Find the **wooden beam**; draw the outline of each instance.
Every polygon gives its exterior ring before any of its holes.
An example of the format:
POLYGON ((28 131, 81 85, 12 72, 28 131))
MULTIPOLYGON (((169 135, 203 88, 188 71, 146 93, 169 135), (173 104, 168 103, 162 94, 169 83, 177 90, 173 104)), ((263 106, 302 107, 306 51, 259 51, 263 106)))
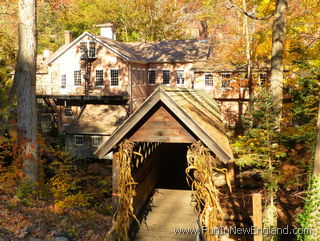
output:
POLYGON ((257 193, 256 193, 252 195, 253 214, 253 215, 252 219, 254 228, 255 228, 254 241, 261 241, 263 240, 262 227, 262 209, 261 198, 261 194, 257 193))
POLYGON ((81 109, 79 115, 78 114, 77 119, 78 121, 81 117, 87 105, 88 104, 83 104, 85 105, 81 106, 81 109))
MULTIPOLYGON (((177 120, 162 106, 129 138, 131 141, 140 142, 152 142, 179 143, 192 143, 197 141, 177 120)), ((154 150, 155 144, 151 145, 151 149, 154 150)))
POLYGON ((44 101, 47 105, 52 111, 57 112, 58 110, 57 111, 57 106, 55 106, 51 105, 50 100, 51 99, 43 98, 44 101))

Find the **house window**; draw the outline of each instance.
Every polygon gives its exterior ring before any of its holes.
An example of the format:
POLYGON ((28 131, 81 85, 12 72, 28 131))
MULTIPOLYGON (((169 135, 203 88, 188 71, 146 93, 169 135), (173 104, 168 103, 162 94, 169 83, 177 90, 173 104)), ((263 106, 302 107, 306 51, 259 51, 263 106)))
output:
POLYGON ((205 74, 205 87, 213 87, 213 74, 205 74))
POLYGON ((177 70, 176 74, 177 74, 176 78, 178 78, 176 80, 178 85, 183 85, 184 83, 184 70, 177 70))
POLYGON ((141 81, 140 77, 141 79, 140 72, 142 70, 139 70, 141 69, 137 70, 137 84, 139 85, 141 84, 140 80, 141 81))
POLYGON ((64 108, 64 112, 66 117, 72 117, 73 115, 72 109, 71 106, 65 106, 64 108))
POLYGON ((134 68, 132 71, 132 84, 135 85, 136 85, 136 71, 134 68))
POLYGON ((84 144, 84 136, 80 135, 75 135, 74 138, 75 142, 75 146, 83 146, 84 144))
POLYGON ((96 80, 95 85, 98 86, 103 86, 103 81, 104 83, 103 76, 103 70, 96 70, 96 80))
POLYGON ((62 74, 61 77, 61 88, 66 88, 66 74, 62 74))
POLYGON ((92 139, 92 147, 99 147, 101 143, 102 138, 99 136, 93 136, 92 139))
POLYGON ((265 85, 267 78, 267 77, 266 73, 260 73, 259 75, 260 85, 263 85, 261 86, 265 85))
POLYGON ((155 84, 156 76, 156 70, 154 69, 150 69, 149 72, 149 79, 148 77, 149 81, 149 84, 155 84))
POLYGON ((81 71, 74 71, 74 85, 81 85, 81 71))
POLYGON ((170 70, 164 70, 162 71, 163 73, 163 84, 170 84, 170 70))
POLYGON ((110 70, 111 82, 111 86, 118 86, 119 84, 119 69, 112 69, 110 70))
POLYGON ((95 42, 93 41, 89 41, 88 56, 90 58, 94 58, 96 57, 96 53, 95 42))
POLYGON ((146 84, 145 83, 145 70, 142 70, 142 85, 146 84))
POLYGON ((222 86, 221 84, 222 88, 230 88, 231 74, 229 73, 222 73, 221 76, 222 80, 221 78, 222 83, 221 81, 222 84, 222 86))

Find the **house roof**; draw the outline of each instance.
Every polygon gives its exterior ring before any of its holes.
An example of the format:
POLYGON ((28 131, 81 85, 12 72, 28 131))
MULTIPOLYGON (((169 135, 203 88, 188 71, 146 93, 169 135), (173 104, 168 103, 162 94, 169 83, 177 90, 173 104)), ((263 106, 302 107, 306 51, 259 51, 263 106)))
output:
MULTIPOLYGON (((49 64, 53 62, 68 50, 82 40, 85 36, 89 36, 92 40, 95 40, 115 53, 126 60, 135 60, 133 59, 135 58, 131 59, 129 58, 132 57, 126 49, 122 47, 122 43, 117 41, 114 41, 119 43, 117 46, 114 42, 113 45, 109 45, 107 41, 104 41, 104 38, 97 36, 90 34, 92 33, 85 32, 82 34, 70 43, 71 44, 61 46, 60 48, 47 59, 47 64, 49 64), (118 48, 113 48, 116 47, 118 48)), ((112 41, 108 42, 112 44, 112 41)))
POLYGON ((114 131, 127 117, 127 112, 124 106, 106 105, 94 105, 88 104, 85 108, 79 119, 80 120, 75 120, 64 128, 66 133, 81 134, 92 134, 107 135, 111 135, 114 131))
POLYGON ((93 36, 87 32, 85 32, 79 36, 69 44, 67 45, 63 45, 56 51, 47 59, 47 64, 51 64, 53 62, 64 53, 73 46, 78 43, 81 39, 87 35, 93 36))
POLYGON ((198 90, 192 90, 184 88, 159 86, 148 98, 111 136, 109 140, 104 143, 95 153, 100 159, 113 149, 122 139, 130 137, 128 136, 131 131, 138 123, 145 116, 159 103, 167 107, 176 117, 180 121, 191 131, 194 136, 207 146, 210 150, 214 152, 221 161, 226 162, 232 158, 232 153, 222 120, 220 116, 220 112, 214 100, 213 100, 202 91, 198 90))
POLYGON ((201 41, 193 39, 187 40, 172 40, 156 42, 150 42, 130 43, 126 44, 132 47, 135 53, 139 54, 140 56, 148 62, 191 62, 195 61, 206 60, 207 58, 210 45, 207 41, 201 41))
POLYGON ((131 46, 125 43, 111 39, 105 37, 99 36, 95 36, 97 40, 98 39, 101 40, 103 43, 120 53, 127 58, 127 60, 131 61, 135 61, 146 62, 146 60, 141 56, 134 51, 131 47, 131 46))
POLYGON ((68 45, 63 45, 54 53, 47 59, 47 65, 53 62, 69 49, 75 45, 79 42, 87 35, 123 58, 128 61, 133 62, 139 62, 143 63, 152 62, 190 62, 202 60, 205 60, 207 57, 209 49, 209 45, 207 41, 191 40, 173 40, 157 42, 135 43, 126 43, 110 39, 105 37, 92 35, 91 33, 85 32, 77 38, 68 45))
MULTIPOLYGON (((213 57, 205 61, 199 61, 194 64, 191 70, 193 70, 196 72, 246 72, 247 70, 247 64, 244 64, 240 65, 236 63, 232 63, 231 61, 222 61, 221 58, 213 57)), ((270 64, 269 64, 265 62, 254 62, 253 64, 252 62, 251 70, 254 71, 266 71, 270 70, 270 64)))

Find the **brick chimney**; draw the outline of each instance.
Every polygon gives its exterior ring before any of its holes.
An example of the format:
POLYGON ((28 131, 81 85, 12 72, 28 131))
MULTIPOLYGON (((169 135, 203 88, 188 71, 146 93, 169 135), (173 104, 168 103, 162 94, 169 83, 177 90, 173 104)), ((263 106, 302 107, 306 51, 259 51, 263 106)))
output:
POLYGON ((116 37, 113 31, 113 24, 108 23, 104 24, 96 25, 97 28, 100 28, 100 34, 103 38, 104 37, 111 39, 116 40, 116 37))
POLYGON ((72 41, 72 32, 70 30, 66 30, 65 33, 65 45, 67 45, 71 43, 72 41))
POLYGON ((207 40, 208 38, 208 26, 205 20, 203 20, 200 22, 199 33, 199 40, 207 40))

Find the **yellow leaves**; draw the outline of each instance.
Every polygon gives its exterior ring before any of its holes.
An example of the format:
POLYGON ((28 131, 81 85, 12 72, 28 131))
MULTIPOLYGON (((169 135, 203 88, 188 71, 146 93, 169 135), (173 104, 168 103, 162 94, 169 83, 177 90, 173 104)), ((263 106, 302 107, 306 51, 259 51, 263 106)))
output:
POLYGON ((252 54, 253 58, 258 59, 262 59, 268 57, 266 58, 271 58, 271 45, 272 47, 271 31, 269 30, 262 30, 264 31, 259 31, 254 34, 253 50, 252 54))
POLYGON ((4 192, 9 194, 13 194, 16 192, 18 184, 24 176, 23 168, 22 167, 21 156, 19 155, 21 151, 19 147, 19 143, 17 141, 13 141, 6 137, 2 136, 0 140, 0 189, 4 192), (11 164, 4 165, 6 160, 12 160, 11 164))
POLYGON ((274 0, 262 0, 259 5, 258 8, 258 17, 262 17, 268 15, 273 11, 275 10, 276 6, 276 1, 274 0))
POLYGON ((133 160, 133 154, 136 158, 136 168, 143 160, 143 156, 139 152, 133 151, 134 143, 126 140, 120 144, 118 153, 117 166, 119 171, 118 176, 118 188, 117 192, 112 195, 119 197, 119 200, 117 214, 113 222, 113 226, 111 230, 107 233, 106 240, 114 231, 117 235, 117 239, 121 241, 130 241, 128 232, 130 226, 131 218, 135 219, 138 224, 140 224, 134 213, 133 202, 133 198, 136 194, 135 188, 137 184, 134 180, 132 176, 131 169, 131 164, 133 160))
MULTIPOLYGON (((220 218, 223 217, 219 199, 219 193, 215 185, 214 176, 215 172, 221 172, 225 174, 227 183, 231 192, 231 186, 228 178, 226 169, 220 169, 215 167, 215 160, 211 155, 208 149, 203 146, 200 141, 196 143, 192 144, 187 153, 187 158, 188 166, 186 169, 187 180, 192 189, 192 191, 196 199, 197 204, 196 209, 200 221, 200 225, 206 226, 209 229, 219 226, 220 218)), ((216 237, 211 236, 206 238, 209 240, 216 240, 216 237)))
POLYGON ((64 198, 64 199, 57 202, 52 206, 50 207, 51 211, 57 214, 61 214, 67 209, 75 207, 85 207, 89 205, 88 201, 88 197, 84 194, 80 192, 74 195, 70 195, 64 198))

